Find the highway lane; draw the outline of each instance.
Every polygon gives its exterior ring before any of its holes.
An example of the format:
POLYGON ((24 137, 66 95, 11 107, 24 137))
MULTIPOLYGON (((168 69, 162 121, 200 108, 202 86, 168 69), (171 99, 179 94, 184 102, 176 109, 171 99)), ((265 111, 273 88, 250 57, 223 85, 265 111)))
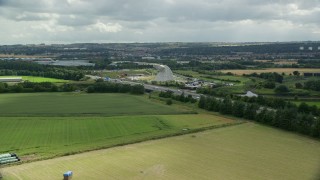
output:
POLYGON ((134 85, 143 85, 146 90, 152 91, 156 91, 163 92, 170 91, 174 93, 176 95, 181 95, 183 92, 185 96, 191 95, 193 98, 198 99, 200 98, 201 94, 198 94, 189 90, 182 89, 178 89, 167 87, 153 85, 140 83, 129 81, 122 80, 118 79, 111 79, 113 80, 109 80, 109 81, 117 83, 127 84, 134 85))

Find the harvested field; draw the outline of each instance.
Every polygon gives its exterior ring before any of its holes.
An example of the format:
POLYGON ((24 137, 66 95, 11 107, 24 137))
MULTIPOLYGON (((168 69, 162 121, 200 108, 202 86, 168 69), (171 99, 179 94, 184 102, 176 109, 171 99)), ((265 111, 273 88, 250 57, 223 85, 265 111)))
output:
POLYGON ((62 173, 71 169, 74 173, 74 179, 150 179, 233 179, 237 180, 242 179, 318 179, 320 167, 320 142, 312 139, 268 127, 250 123, 245 124, 211 130, 205 132, 152 141, 104 150, 95 151, 81 154, 9 167, 3 169, 5 180, 22 179, 26 180, 49 179, 62 179, 62 173))

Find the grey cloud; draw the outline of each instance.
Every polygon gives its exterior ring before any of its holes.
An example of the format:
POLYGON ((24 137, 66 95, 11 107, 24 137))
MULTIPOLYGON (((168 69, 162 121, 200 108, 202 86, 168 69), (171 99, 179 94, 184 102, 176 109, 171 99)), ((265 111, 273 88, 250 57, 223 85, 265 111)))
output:
POLYGON ((90 39, 110 41, 162 41, 168 41, 172 38, 172 41, 204 40, 209 39, 213 41, 233 38, 238 40, 242 39, 262 39, 260 36, 265 29, 271 34, 266 39, 274 38, 276 41, 282 38, 317 38, 320 34, 313 34, 310 32, 320 32, 320 21, 318 20, 320 16, 320 4, 319 0, 265 0, 263 1, 253 0, 149 0, 35 0, 0 0, 0 19, 3 18, 11 22, 11 26, 20 26, 15 24, 25 25, 25 31, 42 34, 33 29, 31 31, 26 24, 36 26, 36 21, 49 24, 51 28, 55 26, 61 26, 60 28, 66 30, 58 34, 44 35, 38 38, 42 37, 47 39, 51 38, 62 39, 66 41, 71 41, 77 37, 89 41, 90 39), (85 31, 98 22, 105 24, 119 24, 123 29, 115 34, 96 32, 91 28, 91 32, 85 31))
POLYGON ((90 25, 95 23, 95 18, 93 17, 74 15, 62 15, 57 19, 57 23, 60 25, 71 26, 83 26, 90 25))
POLYGON ((319 7, 319 2, 316 0, 305 1, 299 0, 288 1, 290 0, 267 0, 263 1, 249 0, 222 0, 218 1, 204 0, 193 1, 183 0, 152 0, 154 1, 146 0, 133 1, 125 0, 68 0, 50 0, 46 1, 24 0, 18 0, 14 1, 2 0, 6 5, 16 8, 11 10, 17 13, 22 10, 24 11, 47 13, 54 13, 66 15, 73 14, 80 16, 86 16, 90 15, 92 18, 101 17, 107 17, 118 20, 133 21, 148 21, 159 18, 166 18, 170 21, 206 20, 209 21, 218 21, 222 20, 227 21, 234 21, 248 19, 258 20, 265 19, 277 19, 286 18, 285 16, 281 16, 281 14, 286 14, 284 7, 290 4, 295 4, 300 8, 304 10, 310 10, 315 7, 319 7))

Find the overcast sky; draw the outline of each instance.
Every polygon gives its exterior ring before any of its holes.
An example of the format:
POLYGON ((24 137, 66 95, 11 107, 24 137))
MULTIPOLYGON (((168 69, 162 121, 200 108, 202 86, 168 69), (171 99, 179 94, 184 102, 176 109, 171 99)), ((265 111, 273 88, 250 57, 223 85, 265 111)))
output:
POLYGON ((96 42, 218 42, 225 41, 229 42, 268 41, 302 41, 309 40, 316 41, 320 40, 320 0, 0 0, 0 44, 55 43, 96 42))

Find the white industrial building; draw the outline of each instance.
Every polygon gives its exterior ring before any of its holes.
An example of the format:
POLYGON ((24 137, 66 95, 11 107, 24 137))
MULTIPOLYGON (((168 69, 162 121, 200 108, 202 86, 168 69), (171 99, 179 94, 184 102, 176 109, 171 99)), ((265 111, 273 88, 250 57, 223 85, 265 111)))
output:
POLYGON ((171 70, 168 66, 164 65, 156 64, 154 64, 154 68, 155 68, 159 71, 157 75, 156 76, 156 81, 170 81, 174 80, 172 71, 171 70))
POLYGON ((22 82, 22 77, 7 77, 1 78, 0 76, 0 82, 22 82))

